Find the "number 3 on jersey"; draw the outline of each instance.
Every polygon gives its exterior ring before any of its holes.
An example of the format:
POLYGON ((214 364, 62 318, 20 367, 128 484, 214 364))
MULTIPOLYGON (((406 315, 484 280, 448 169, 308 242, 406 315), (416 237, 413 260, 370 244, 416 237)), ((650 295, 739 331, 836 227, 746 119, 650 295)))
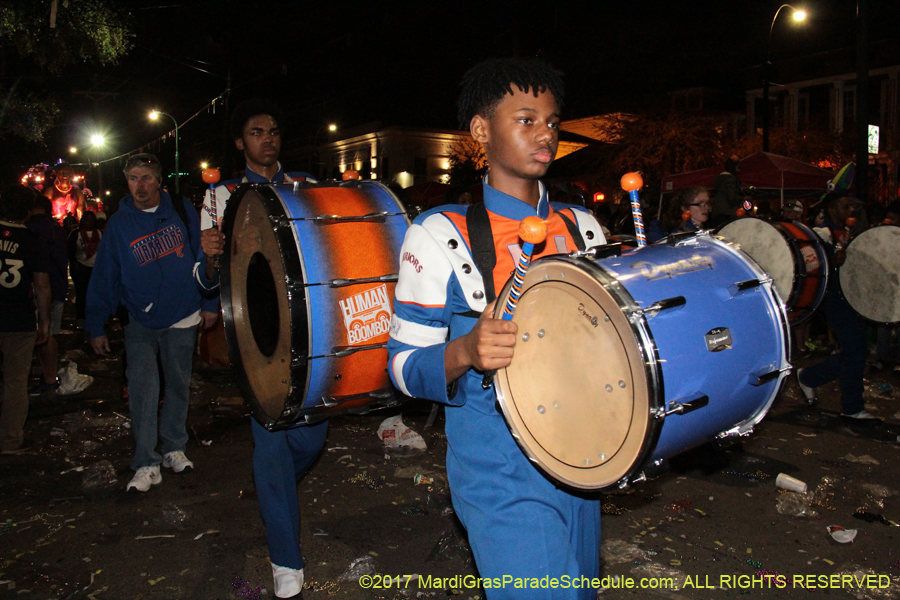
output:
POLYGON ((21 273, 20 271, 24 264, 24 260, 6 259, 4 268, 3 261, 0 261, 0 286, 7 288, 15 288, 21 280, 21 273))

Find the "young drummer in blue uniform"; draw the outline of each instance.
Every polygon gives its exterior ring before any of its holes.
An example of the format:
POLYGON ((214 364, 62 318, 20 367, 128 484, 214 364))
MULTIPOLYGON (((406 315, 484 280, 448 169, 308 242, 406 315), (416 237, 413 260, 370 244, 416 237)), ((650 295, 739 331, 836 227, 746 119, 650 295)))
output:
MULTIPOLYGON (((396 386, 407 395, 446 403, 447 467, 454 507, 467 532, 488 599, 588 599, 597 595, 589 580, 599 575, 600 503, 596 496, 581 495, 562 488, 536 469, 515 442, 495 404, 495 389, 482 389, 483 372, 508 366, 513 361, 517 327, 513 322, 492 318, 494 302, 487 304, 484 282, 473 261, 465 206, 443 206, 420 215, 408 231, 403 245, 389 347, 389 371, 396 386), (546 577, 558 579, 559 587, 542 589, 526 583, 546 577)), ((492 274, 495 290, 500 290, 513 271, 522 247, 517 228, 524 216, 535 215, 548 220, 547 242, 536 245, 533 257, 575 251, 577 246, 564 219, 572 221, 588 246, 604 243, 600 225, 584 209, 548 203, 547 192, 540 180, 556 155, 562 87, 560 73, 539 61, 496 59, 476 66, 464 76, 459 104, 460 122, 483 147, 491 169, 482 187, 497 261, 492 274)))

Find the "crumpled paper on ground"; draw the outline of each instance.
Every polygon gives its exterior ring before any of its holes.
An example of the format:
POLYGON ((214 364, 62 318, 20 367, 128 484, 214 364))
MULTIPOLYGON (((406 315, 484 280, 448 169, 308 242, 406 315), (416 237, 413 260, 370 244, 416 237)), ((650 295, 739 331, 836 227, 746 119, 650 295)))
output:
POLYGON ((74 395, 82 392, 90 386, 94 380, 92 376, 84 374, 79 374, 77 368, 77 363, 70 361, 67 366, 58 370, 59 387, 56 391, 56 395, 74 395))

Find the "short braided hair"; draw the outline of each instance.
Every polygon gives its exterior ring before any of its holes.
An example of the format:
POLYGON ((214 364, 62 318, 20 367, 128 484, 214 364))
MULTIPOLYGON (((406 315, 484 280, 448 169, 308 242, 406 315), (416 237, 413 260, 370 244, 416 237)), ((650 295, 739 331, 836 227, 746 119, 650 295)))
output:
POLYGON ((513 94, 513 84, 522 92, 532 92, 535 97, 546 91, 552 93, 558 105, 562 108, 564 97, 563 74, 544 60, 536 59, 494 58, 480 63, 471 69, 463 76, 460 95, 457 102, 459 123, 462 129, 468 129, 473 116, 480 115, 488 119, 492 118, 497 106, 506 94, 513 94))

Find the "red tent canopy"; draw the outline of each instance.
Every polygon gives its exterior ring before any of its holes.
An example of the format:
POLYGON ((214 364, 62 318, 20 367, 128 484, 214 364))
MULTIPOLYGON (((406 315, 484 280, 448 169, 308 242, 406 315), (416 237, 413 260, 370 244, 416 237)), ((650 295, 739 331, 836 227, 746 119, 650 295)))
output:
MULTIPOLYGON (((743 186, 774 190, 825 190, 827 182, 834 177, 834 173, 791 158, 769 153, 760 152, 751 155, 739 161, 739 178, 743 186)), ((715 184, 715 178, 724 170, 720 166, 665 177, 662 181, 662 193, 670 192, 687 187, 698 186, 713 188, 715 184)))

